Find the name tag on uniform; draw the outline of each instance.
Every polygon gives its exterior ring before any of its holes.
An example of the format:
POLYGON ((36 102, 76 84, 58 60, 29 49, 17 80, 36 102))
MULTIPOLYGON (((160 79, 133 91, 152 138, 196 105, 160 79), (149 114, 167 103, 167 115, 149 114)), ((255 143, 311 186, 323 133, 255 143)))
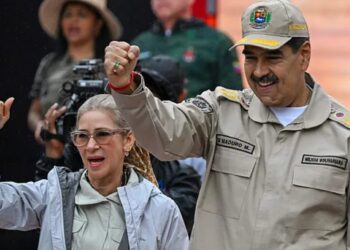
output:
POLYGON ((322 165, 334 167, 342 169, 345 169, 347 165, 348 160, 346 158, 335 156, 324 156, 312 155, 308 155, 304 154, 302 158, 302 162, 300 163, 307 164, 318 165, 322 165))
POLYGON ((254 145, 250 143, 236 138, 218 134, 217 137, 217 143, 216 141, 217 146, 220 146, 230 148, 236 150, 237 150, 251 154, 252 154, 255 148, 255 146, 254 145))

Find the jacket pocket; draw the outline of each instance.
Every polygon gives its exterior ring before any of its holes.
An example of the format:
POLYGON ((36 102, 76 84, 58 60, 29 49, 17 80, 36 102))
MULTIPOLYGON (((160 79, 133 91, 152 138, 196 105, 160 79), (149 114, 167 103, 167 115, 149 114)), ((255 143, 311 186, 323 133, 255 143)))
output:
POLYGON ((80 242, 81 237, 79 237, 79 235, 81 236, 84 232, 84 227, 86 223, 85 221, 81 221, 76 219, 73 220, 72 235, 73 233, 72 248, 70 249, 75 250, 82 249, 81 244, 81 240, 80 242))
POLYGON ((311 165, 307 166, 302 166, 296 165, 294 169, 292 184, 291 189, 287 198, 290 218, 286 226, 298 229, 334 230, 339 229, 346 220, 346 191, 348 184, 348 171, 324 166, 315 166, 311 165))
POLYGON ((126 230, 127 229, 115 228, 111 228, 110 231, 110 233, 112 241, 117 242, 119 244, 121 242, 123 235, 126 230))
POLYGON ((240 218, 241 210, 246 197, 246 193, 255 164, 256 160, 253 156, 246 154, 233 152, 229 150, 218 148, 216 152, 211 170, 203 191, 202 201, 199 207, 203 210, 223 216, 237 219, 240 218))
POLYGON ((74 218, 72 232, 73 234, 78 233, 82 230, 85 223, 85 221, 82 221, 75 219, 74 218))

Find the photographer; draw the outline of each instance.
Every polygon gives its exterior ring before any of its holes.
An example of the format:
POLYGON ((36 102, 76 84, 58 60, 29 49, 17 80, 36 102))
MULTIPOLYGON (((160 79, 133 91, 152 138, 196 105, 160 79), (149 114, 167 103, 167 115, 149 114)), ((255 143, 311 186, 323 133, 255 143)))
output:
POLYGON ((44 57, 39 64, 29 96, 31 100, 31 104, 28 114, 28 123, 29 127, 34 133, 35 138, 39 143, 43 143, 40 137, 40 131, 43 124, 44 116, 51 105, 57 101, 62 106, 64 98, 68 95, 61 91, 61 83, 75 78, 72 69, 73 65, 77 64, 80 60, 89 58, 103 58, 104 48, 110 40, 117 40, 120 36, 122 32, 122 27, 117 17, 108 8, 106 0, 95 1, 91 0, 43 0, 40 6, 39 13, 39 20, 42 28, 53 40, 55 44, 55 50, 44 57))
POLYGON ((64 106, 59 108, 57 103, 53 104, 48 110, 45 115, 43 126, 40 133, 41 138, 45 143, 45 152, 36 164, 35 180, 45 179, 47 177, 47 173, 51 170, 53 166, 57 166, 64 165, 75 171, 83 167, 80 157, 76 148, 72 143, 70 139, 70 133, 76 122, 76 117, 77 111, 84 101, 95 95, 104 93, 105 87, 107 82, 104 77, 103 66, 101 59, 91 59, 89 60, 83 60, 78 64, 73 67, 73 71, 78 79, 71 82, 68 81, 63 84, 62 88, 68 96, 64 102, 64 106))

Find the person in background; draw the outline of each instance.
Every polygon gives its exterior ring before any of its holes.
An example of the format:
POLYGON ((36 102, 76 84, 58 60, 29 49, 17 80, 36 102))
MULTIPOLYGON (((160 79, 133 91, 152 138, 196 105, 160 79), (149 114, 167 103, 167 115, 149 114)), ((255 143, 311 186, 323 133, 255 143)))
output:
MULTIPOLYGON (((107 94, 94 96, 86 101, 79 109, 77 117, 76 129, 71 133, 73 143, 78 149, 84 164, 85 168, 77 172, 73 172, 69 169, 64 167, 56 167, 50 172, 47 180, 26 183, 0 182, 0 228, 23 231, 37 228, 41 229, 38 249, 122 249, 187 250, 188 244, 188 237, 185 226, 177 206, 172 200, 160 192, 156 186, 142 176, 137 169, 151 168, 146 151, 140 151, 135 142, 134 136, 127 123, 121 116, 112 97, 107 94)), ((8 120, 11 101, 8 101, 5 106, 6 113, 0 112, 0 121, 2 125, 8 120)))
POLYGON ((250 89, 239 91, 218 87, 213 91, 205 91, 201 95, 178 104, 162 101, 154 97, 145 85, 142 77, 131 77, 140 52, 138 47, 127 43, 114 41, 106 48, 105 69, 109 79, 109 86, 122 115, 129 123, 139 144, 161 160, 171 160, 192 156, 203 156, 207 161, 207 172, 199 196, 196 209, 194 228, 191 235, 190 249, 203 250, 281 249, 336 250, 350 249, 350 207, 349 203, 350 153, 350 111, 329 96, 307 71, 311 57, 311 45, 308 27, 302 12, 291 0, 263 0, 251 3, 242 15, 242 38, 235 46, 244 46, 243 51, 245 57, 244 70, 250 89))
POLYGON ((83 59, 87 59, 98 58, 103 59, 104 48, 112 40, 116 40, 121 36, 122 30, 121 24, 117 18, 111 11, 107 9, 107 0, 102 0, 98 1, 94 0, 44 0, 40 6, 39 13, 39 20, 42 27, 47 34, 54 39, 56 46, 55 51, 45 56, 41 61, 37 70, 32 88, 29 95, 31 99, 31 104, 28 115, 28 123, 31 130, 34 131, 35 138, 38 142, 43 143, 40 137, 40 132, 43 125, 44 116, 48 109, 56 102, 62 105, 69 94, 62 91, 62 84, 68 81, 72 81, 75 76, 73 70, 73 66, 83 59))
MULTIPOLYGON (((141 67, 142 69, 141 73, 145 79, 146 86, 150 89, 153 94, 158 97, 162 100, 169 100, 176 103, 179 103, 185 100, 187 96, 187 85, 188 81, 184 71, 180 64, 176 59, 169 56, 160 54, 145 60, 140 60, 141 67)), ((183 164, 188 166, 192 166, 198 173, 201 177, 201 181, 203 181, 205 173, 206 167, 206 161, 201 157, 191 157, 184 159, 178 161, 183 164)))
POLYGON ((236 89, 242 89, 241 73, 237 55, 234 50, 228 51, 233 44, 232 40, 223 33, 208 26, 203 22, 192 17, 191 10, 194 0, 151 0, 151 7, 157 19, 151 29, 138 35, 131 43, 137 45, 141 48, 140 59, 146 59, 159 54, 169 55, 179 61, 188 79, 187 89, 189 97, 193 97, 208 89, 213 90, 219 84, 226 87, 236 89))
MULTIPOLYGON (((187 230, 190 236, 193 226, 196 203, 201 184, 200 179, 201 177, 193 166, 181 162, 177 160, 169 161, 161 161, 151 154, 150 155, 152 167, 158 182, 160 190, 175 201, 179 208, 183 217, 187 230)), ((184 72, 179 64, 174 58, 164 55, 158 55, 144 61, 141 60, 139 64, 141 69, 139 70, 147 82, 147 86, 152 92, 156 96, 161 100, 166 100, 176 102, 184 100, 186 93, 184 86, 186 80, 184 72)))
POLYGON ((162 54, 161 54, 145 59, 141 59, 138 64, 140 73, 142 73, 143 77, 149 80, 147 82, 147 86, 159 99, 164 100, 168 100, 177 103, 179 103, 185 100, 187 96, 187 86, 188 80, 185 74, 184 70, 178 61, 174 58, 170 56, 162 54))

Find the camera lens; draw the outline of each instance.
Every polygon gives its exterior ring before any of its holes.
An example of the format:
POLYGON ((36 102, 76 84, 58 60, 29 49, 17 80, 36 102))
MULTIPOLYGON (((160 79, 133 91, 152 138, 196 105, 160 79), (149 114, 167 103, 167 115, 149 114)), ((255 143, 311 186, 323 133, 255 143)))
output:
POLYGON ((72 93, 73 89, 73 84, 69 81, 66 82, 62 84, 62 89, 67 93, 72 93))

